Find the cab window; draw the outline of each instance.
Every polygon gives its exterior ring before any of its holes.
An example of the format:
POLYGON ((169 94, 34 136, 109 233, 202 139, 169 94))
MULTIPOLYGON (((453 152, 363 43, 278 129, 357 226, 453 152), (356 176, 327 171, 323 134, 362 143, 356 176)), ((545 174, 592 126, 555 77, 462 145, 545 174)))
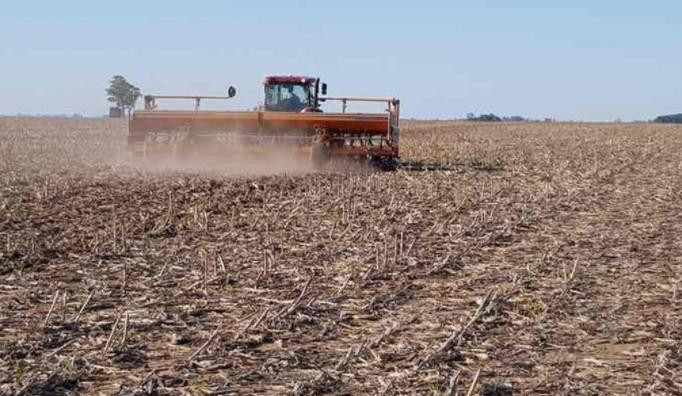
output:
POLYGON ((265 93, 265 105, 267 110, 284 111, 299 111, 309 106, 309 88, 310 87, 298 84, 272 84, 266 86, 265 93))

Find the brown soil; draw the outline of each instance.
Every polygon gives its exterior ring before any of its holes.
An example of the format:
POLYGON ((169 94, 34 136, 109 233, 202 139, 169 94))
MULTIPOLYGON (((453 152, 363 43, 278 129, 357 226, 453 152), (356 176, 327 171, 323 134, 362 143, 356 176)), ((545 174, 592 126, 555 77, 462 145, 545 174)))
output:
POLYGON ((353 172, 235 175, 234 169, 148 169, 131 164, 125 150, 126 124, 116 120, 0 119, 0 394, 81 394, 158 395, 203 394, 456 394, 519 395, 682 394, 682 127, 647 124, 512 124, 406 123, 402 136, 404 169, 391 173, 353 172))

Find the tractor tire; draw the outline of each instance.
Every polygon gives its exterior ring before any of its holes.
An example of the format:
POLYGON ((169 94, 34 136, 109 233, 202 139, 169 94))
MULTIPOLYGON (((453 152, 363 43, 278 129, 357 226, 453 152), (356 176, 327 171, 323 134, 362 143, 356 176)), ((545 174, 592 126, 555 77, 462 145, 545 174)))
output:
POLYGON ((377 170, 382 171, 392 172, 397 170, 399 164, 397 158, 392 158, 372 157, 370 161, 372 168, 377 170))

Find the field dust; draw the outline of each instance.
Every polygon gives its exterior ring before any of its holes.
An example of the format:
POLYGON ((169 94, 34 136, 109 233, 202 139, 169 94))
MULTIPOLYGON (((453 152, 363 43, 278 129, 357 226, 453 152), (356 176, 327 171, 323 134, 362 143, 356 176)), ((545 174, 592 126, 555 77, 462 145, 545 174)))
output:
POLYGON ((175 172, 208 173, 228 175, 252 175, 301 174, 315 171, 312 165, 309 152, 302 152, 297 148, 279 147, 273 146, 263 147, 241 146, 230 145, 216 148, 215 146, 193 147, 192 152, 181 156, 173 156, 170 152, 165 154, 146 158, 128 158, 125 163, 132 168, 153 172, 175 172))
POLYGON ((152 170, 130 164, 125 148, 126 124, 118 120, 0 119, 0 394, 48 395, 61 394, 170 395, 201 394, 453 394, 510 395, 681 394, 682 365, 682 126, 647 124, 527 124, 432 122, 405 122, 400 146, 405 166, 397 172, 268 172, 281 166, 266 166, 267 175, 179 166, 152 170))

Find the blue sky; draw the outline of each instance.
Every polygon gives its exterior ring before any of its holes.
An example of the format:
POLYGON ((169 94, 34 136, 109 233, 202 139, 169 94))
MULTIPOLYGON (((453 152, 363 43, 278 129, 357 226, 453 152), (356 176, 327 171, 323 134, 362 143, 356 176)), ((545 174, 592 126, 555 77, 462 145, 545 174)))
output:
POLYGON ((0 12, 0 114, 29 113, 65 113, 104 114, 109 106, 103 92, 111 75, 122 74, 147 93, 220 95, 230 83, 239 89, 231 109, 254 107, 262 98, 261 78, 269 74, 302 74, 323 77, 333 95, 394 96, 402 99, 404 116, 426 118, 462 117, 468 112, 575 120, 648 119, 663 113, 682 112, 682 23, 682 2, 669 0, 631 1, 600 0, 394 1, 235 1, 46 1, 5 1, 0 12))

